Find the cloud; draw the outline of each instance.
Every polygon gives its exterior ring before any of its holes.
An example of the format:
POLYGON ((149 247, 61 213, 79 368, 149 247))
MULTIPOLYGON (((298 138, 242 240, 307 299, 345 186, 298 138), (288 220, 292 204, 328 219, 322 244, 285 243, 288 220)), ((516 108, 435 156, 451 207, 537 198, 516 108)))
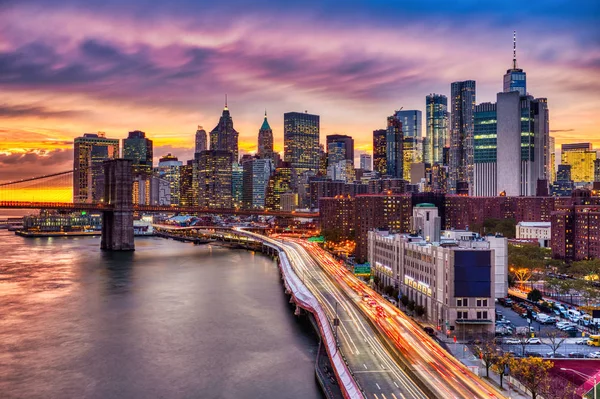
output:
POLYGON ((36 151, 30 150, 19 153, 0 153, 0 170, 2 170, 0 181, 12 181, 66 171, 72 169, 73 150, 67 149, 56 149, 58 150, 36 151))
POLYGON ((35 117, 40 118, 70 118, 84 116, 88 113, 84 111, 71 111, 67 110, 63 111, 57 111, 51 110, 43 106, 25 105, 18 105, 0 104, 0 117, 9 118, 35 117))
POLYGON ((552 129, 554 130, 550 130, 550 133, 569 132, 575 131, 575 129, 552 129))

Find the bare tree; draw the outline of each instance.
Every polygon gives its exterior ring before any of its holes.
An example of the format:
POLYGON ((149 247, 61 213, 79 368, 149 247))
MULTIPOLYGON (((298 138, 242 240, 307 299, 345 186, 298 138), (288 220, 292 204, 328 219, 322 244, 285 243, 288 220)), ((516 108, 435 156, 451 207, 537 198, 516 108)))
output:
POLYGON ((559 348, 563 344, 567 337, 565 333, 561 331, 550 330, 546 333, 546 337, 549 342, 542 342, 546 345, 552 350, 552 355, 554 356, 559 348))

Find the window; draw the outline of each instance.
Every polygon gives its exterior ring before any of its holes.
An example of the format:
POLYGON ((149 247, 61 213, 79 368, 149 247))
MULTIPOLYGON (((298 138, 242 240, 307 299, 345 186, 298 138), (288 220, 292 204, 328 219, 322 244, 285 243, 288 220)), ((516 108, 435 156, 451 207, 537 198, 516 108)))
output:
POLYGON ((481 306, 486 307, 488 306, 488 299, 483 299, 483 305, 481 306))
POLYGON ((468 299, 466 298, 458 298, 457 301, 457 306, 462 307, 467 307, 468 305, 468 299))
POLYGON ((488 299, 477 299, 476 302, 476 306, 479 307, 487 307, 488 305, 488 299))
POLYGON ((477 319, 481 319, 482 317, 482 313, 481 311, 477 311, 476 313, 477 315, 477 319))
POLYGON ((457 314, 457 319, 467 319, 468 317, 468 312, 466 311, 458 311, 457 314))

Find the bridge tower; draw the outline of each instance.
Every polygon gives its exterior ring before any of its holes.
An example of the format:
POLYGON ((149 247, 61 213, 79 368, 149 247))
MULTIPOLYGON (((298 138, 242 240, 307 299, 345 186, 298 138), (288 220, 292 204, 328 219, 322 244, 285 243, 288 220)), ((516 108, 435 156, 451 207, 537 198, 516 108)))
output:
POLYGON ((134 250, 133 213, 132 185, 133 181, 132 170, 132 161, 127 159, 113 159, 104 162, 105 187, 104 200, 104 204, 111 205, 111 209, 103 211, 103 218, 101 244, 101 249, 115 251, 129 251, 134 250))

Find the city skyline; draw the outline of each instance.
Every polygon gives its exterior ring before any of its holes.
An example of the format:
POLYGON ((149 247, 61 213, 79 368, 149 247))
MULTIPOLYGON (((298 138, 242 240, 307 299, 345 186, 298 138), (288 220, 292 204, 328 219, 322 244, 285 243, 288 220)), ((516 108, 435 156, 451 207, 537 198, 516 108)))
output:
POLYGON ((240 135, 240 153, 257 151, 256 133, 268 108, 276 152, 283 152, 283 113, 307 110, 322 117, 321 143, 327 134, 346 134, 354 137, 357 156, 371 149, 371 131, 385 127, 386 117, 401 108, 425 111, 425 97, 432 92, 450 96, 450 82, 472 79, 477 82, 477 103, 493 101, 503 87, 503 75, 512 65, 512 32, 516 29, 518 67, 527 70, 528 90, 536 97, 548 97, 551 135, 555 136, 557 147, 566 142, 592 142, 596 149, 600 144, 596 128, 598 52, 593 22, 599 6, 588 1, 569 8, 565 3, 521 9, 522 14, 513 18, 510 5, 477 7, 440 5, 436 8, 417 5, 394 5, 392 15, 411 17, 397 28, 383 3, 370 4, 368 10, 356 3, 340 13, 336 8, 336 23, 323 25, 333 10, 332 4, 321 4, 308 10, 263 2, 251 10, 236 2, 190 18, 195 5, 184 2, 166 14, 157 6, 138 17, 142 2, 123 10, 114 4, 94 5, 86 2, 86 11, 79 11, 77 2, 49 7, 35 1, 25 4, 9 3, 2 5, 3 40, 0 50, 0 85, 7 97, 0 108, 0 167, 11 166, 3 181, 35 175, 41 164, 51 170, 64 170, 72 161, 72 141, 84 133, 106 132, 107 137, 123 138, 128 131, 140 129, 155 142, 155 161, 170 152, 182 159, 193 158, 195 126, 215 126, 227 92, 230 108, 240 135), (208 23, 210 19, 226 22, 217 34, 208 23), (273 40, 272 29, 291 40, 273 40), (154 22, 153 30, 144 29, 146 16, 154 22), (472 19, 472 24, 460 24, 463 14, 472 19), (301 29, 307 23, 315 29, 301 29))

